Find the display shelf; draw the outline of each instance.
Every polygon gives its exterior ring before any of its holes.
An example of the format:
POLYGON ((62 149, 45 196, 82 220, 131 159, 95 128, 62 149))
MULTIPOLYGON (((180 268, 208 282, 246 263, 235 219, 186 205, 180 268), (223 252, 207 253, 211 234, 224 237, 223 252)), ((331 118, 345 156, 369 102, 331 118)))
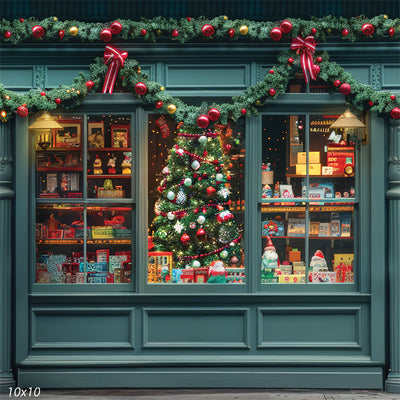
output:
MULTIPOLYGON (((327 178, 325 179, 334 178, 354 178, 354 174, 353 176, 348 176, 344 174, 340 174, 324 175, 320 174, 322 175, 309 175, 309 178, 327 178)), ((297 178, 304 178, 307 176, 305 175, 292 174, 288 173, 287 175, 286 173, 286 177, 297 178)))
MULTIPOLYGON (((64 245, 83 244, 84 241, 83 238, 72 238, 70 239, 40 239, 36 240, 36 244, 41 245, 64 245)), ((115 238, 111 239, 87 239, 86 244, 114 244, 118 245, 123 244, 131 244, 132 238, 115 238)))
POLYGON ((131 178, 131 174, 112 174, 108 175, 100 174, 102 175, 98 174, 100 175, 87 175, 87 178, 92 178, 90 179, 99 178, 111 178, 109 179, 116 178, 118 179, 123 178, 131 178))
POLYGON ((111 147, 113 148, 87 148, 88 152, 105 152, 105 151, 109 152, 126 151, 124 152, 131 151, 132 151, 132 148, 118 148, 120 147, 115 148, 111 147))
MULTIPOLYGON (((264 206, 264 204, 261 208, 261 212, 266 213, 271 212, 269 213, 290 212, 305 212, 306 208, 305 206, 264 206)), ((354 211, 354 206, 336 205, 330 205, 328 206, 310 206, 309 209, 310 212, 321 212, 338 211, 336 212, 345 211, 354 211)))
POLYGON ((67 172, 72 171, 82 171, 84 167, 80 166, 64 166, 62 167, 38 167, 37 170, 39 172, 56 172, 63 171, 67 172))
POLYGON ((268 198, 268 199, 262 197, 261 202, 263 205, 267 204, 286 203, 286 205, 290 205, 287 203, 296 203, 304 205, 306 203, 327 203, 337 205, 350 204, 354 204, 358 202, 356 198, 321 198, 319 199, 313 198, 268 198))
MULTIPOLYGON (((354 237, 342 237, 338 236, 334 237, 330 236, 325 237, 313 236, 308 236, 308 239, 315 240, 315 239, 328 240, 354 240, 354 237)), ((273 236, 262 236, 262 238, 266 238, 270 237, 272 241, 272 239, 305 239, 305 236, 277 236, 271 235, 273 236)))
POLYGON ((80 151, 83 149, 80 147, 53 147, 45 149, 45 150, 39 147, 37 147, 36 150, 37 153, 57 152, 72 151, 80 151))

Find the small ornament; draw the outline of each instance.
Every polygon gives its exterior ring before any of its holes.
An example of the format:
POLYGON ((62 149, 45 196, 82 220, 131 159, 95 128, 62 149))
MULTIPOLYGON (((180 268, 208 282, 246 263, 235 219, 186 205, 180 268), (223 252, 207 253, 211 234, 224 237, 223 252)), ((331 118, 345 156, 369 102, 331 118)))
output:
POLYGON ((212 108, 208 111, 207 115, 210 121, 217 121, 220 117, 220 111, 216 108, 212 108))
POLYGON ((144 36, 145 36, 147 32, 146 29, 142 29, 141 31, 141 35, 144 36))
POLYGON ((21 23, 25 21, 24 20, 23 18, 19 18, 19 20, 21 23))
POLYGON ((173 38, 174 37, 177 37, 179 34, 178 30, 174 29, 176 30, 173 30, 171 34, 173 38))
POLYGON ((235 34, 235 30, 233 29, 229 29, 228 34, 231 39, 235 34))
POLYGON ((190 238, 188 234, 184 233, 181 237, 181 239, 180 239, 182 244, 185 245, 187 245, 190 240, 190 238))
POLYGON ((194 170, 198 170, 200 168, 200 164, 199 161, 195 160, 191 163, 191 168, 194 170))
POLYGON ((320 67, 319 65, 315 65, 313 66, 315 75, 318 75, 320 72, 320 67))
POLYGON ((109 42, 112 38, 112 33, 110 29, 106 28, 101 31, 100 36, 101 40, 105 42, 109 42))
POLYGON ((207 127, 209 124, 209 119, 206 114, 205 116, 204 114, 202 115, 200 115, 197 119, 197 125, 201 128, 207 128, 207 127))
POLYGON ((241 109, 241 114, 244 115, 247 113, 247 110, 244 108, 241 109))
POLYGON ((201 225, 204 224, 206 220, 205 216, 201 215, 197 218, 197 222, 201 225))
POLYGON ((170 114, 174 114, 176 111, 176 106, 174 104, 170 104, 169 106, 168 104, 167 111, 170 114))
POLYGON ((275 41, 279 41, 282 37, 282 32, 280 28, 279 28, 276 27, 271 30, 270 35, 271 39, 275 41))
POLYGON ((172 201, 173 200, 175 199, 175 193, 173 191, 169 191, 167 194, 167 198, 172 201))
POLYGON ((269 88, 269 93, 271 96, 275 96, 276 92, 277 91, 273 88, 271 88, 270 90, 269 88))
POLYGON ((396 30, 392 27, 390 28, 389 29, 389 36, 392 37, 394 35, 395 31, 396 30))
POLYGON ((58 18, 56 17, 53 18, 54 21, 58 21, 58 18))
POLYGON ((235 256, 233 256, 230 260, 231 264, 237 264, 239 261, 237 257, 235 256))
POLYGON ((311 34, 314 35, 318 32, 317 31, 316 28, 312 28, 311 30, 311 34))
POLYGON ((189 223, 189 228, 191 229, 195 229, 196 227, 196 223, 192 221, 192 222, 189 223))
POLYGON ((86 84, 87 89, 90 90, 94 87, 94 82, 92 81, 87 81, 86 84))
POLYGON ((42 96, 46 96, 46 93, 43 91, 41 91, 40 94, 42 96))
POLYGON ((156 104, 156 109, 160 109, 163 105, 163 102, 162 101, 158 101, 156 104))
POLYGON ((25 117, 27 116, 29 112, 26 106, 27 105, 22 105, 17 108, 17 114, 21 117, 25 117))
POLYGON ((230 192, 228 188, 224 187, 225 188, 220 189, 218 192, 219 195, 225 199, 227 199, 229 196, 230 192))
POLYGON ((224 20, 228 20, 228 16, 224 15, 223 18, 224 20))
POLYGON ((216 189, 214 188, 215 187, 209 186, 206 191, 208 196, 210 197, 214 195, 216 191, 216 189))
POLYGON ((269 70, 270 75, 271 74, 274 74, 274 70, 270 69, 272 70, 269 70))
POLYGON ((372 107, 374 103, 370 100, 369 102, 368 100, 368 105, 372 107))
POLYGON ((365 23, 362 27, 361 29, 363 34, 367 36, 371 35, 373 34, 375 29, 373 25, 369 23, 365 23))
POLYGON ((205 228, 199 228, 196 233, 197 236, 200 240, 205 238, 206 233, 204 229, 205 228))
POLYGON ((173 220, 175 219, 175 214, 170 211, 170 212, 167 213, 167 218, 172 221, 173 220))
POLYGON ((280 24, 280 28, 282 32, 286 34, 286 33, 290 33, 292 29, 292 24, 289 20, 285 20, 280 24))
POLYGON ((319 63, 323 61, 321 60, 323 60, 321 56, 318 56, 317 58, 317 62, 319 62, 319 63))
POLYGON ((186 17, 187 21, 191 22, 189 21, 191 21, 191 17, 186 17))
POLYGON ((349 30, 345 28, 342 30, 342 36, 347 36, 349 34, 349 30))
POLYGON ((220 257, 223 259, 226 259, 228 256, 228 252, 226 250, 222 250, 220 253, 220 257))
POLYGON ((164 91, 165 89, 164 85, 163 87, 162 85, 160 88, 161 91, 164 91))
POLYGON ((384 14, 383 17, 384 19, 388 19, 388 15, 386 14, 384 14))
POLYGON ((57 105, 61 104, 61 102, 62 102, 60 98, 57 98, 54 100, 57 105))
POLYGON ((344 83, 342 84, 341 84, 339 89, 341 94, 345 95, 349 95, 351 92, 351 87, 348 83, 344 83))
POLYGON ((0 114, 1 117, 4 118, 7 116, 7 115, 6 111, 2 110, 0 114))
POLYGON ((34 37, 39 38, 43 36, 44 34, 44 29, 43 27, 39 25, 36 25, 32 27, 32 33, 34 37))
POLYGON ((226 211, 223 211, 217 215, 217 221, 221 223, 227 222, 228 221, 234 218, 233 214, 228 210, 224 210, 226 211))
POLYGON ((190 178, 186 178, 184 181, 184 185, 188 187, 190 187, 192 184, 192 179, 190 178))
POLYGON ((394 95, 392 95, 390 96, 391 100, 395 100, 396 98, 396 96, 394 95))
POLYGON ((248 26, 244 25, 242 25, 239 30, 242 35, 247 35, 248 31, 248 26))
POLYGON ((4 34, 5 39, 6 38, 10 38, 11 36, 11 32, 10 31, 6 31, 4 34))
POLYGON ((294 63, 294 59, 290 57, 288 60, 288 64, 293 64, 294 63))
POLYGON ((203 25, 201 30, 204 36, 209 37, 213 35, 214 33, 214 28, 213 26, 209 24, 204 24, 206 25, 203 25))
POLYGON ((58 33, 58 35, 60 39, 64 38, 65 34, 65 31, 63 30, 59 30, 58 33))
POLYGON ((339 80, 335 80, 333 84, 336 88, 337 87, 341 85, 341 81, 339 80))
POLYGON ((223 174, 219 173, 217 173, 216 176, 216 180, 217 182, 221 182, 225 179, 224 178, 223 174))
POLYGON ((77 36, 79 29, 78 31, 78 27, 74 26, 70 28, 69 31, 70 35, 73 36, 77 36))
POLYGON ((135 86, 135 92, 139 95, 143 95, 147 92, 147 88, 146 84, 142 82, 138 82, 135 86))
POLYGON ((170 167, 166 166, 162 169, 162 173, 166 175, 168 175, 170 172, 169 168, 170 167))
POLYGON ((185 203, 187 198, 186 194, 183 189, 180 189, 176 197, 176 203, 180 205, 181 205, 185 203))
POLYGON ((400 117, 400 108, 398 107, 396 107, 392 109, 390 114, 393 119, 399 119, 400 117))
POLYGON ((122 26, 120 22, 119 21, 115 21, 110 25, 110 29, 112 33, 112 34, 116 35, 122 32, 122 26))
POLYGON ((198 260, 194 260, 192 264, 192 267, 194 268, 198 268, 202 265, 201 264, 198 260))
POLYGON ((205 135, 201 135, 203 136, 200 136, 198 140, 201 145, 203 145, 207 144, 208 139, 207 138, 205 135))

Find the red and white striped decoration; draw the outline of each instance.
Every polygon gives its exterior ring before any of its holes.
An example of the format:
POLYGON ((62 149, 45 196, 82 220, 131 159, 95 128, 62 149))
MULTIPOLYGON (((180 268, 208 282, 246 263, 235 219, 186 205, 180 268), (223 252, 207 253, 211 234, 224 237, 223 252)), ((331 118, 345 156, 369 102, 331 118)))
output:
POLYGON ((293 38, 291 45, 291 50, 296 50, 300 57, 301 65, 304 77, 306 84, 309 80, 308 72, 310 75, 311 79, 316 80, 316 75, 315 75, 313 59, 313 54, 315 53, 316 45, 315 38, 311 35, 307 35, 304 39, 300 36, 293 38))
POLYGON ((123 52, 120 50, 111 46, 107 45, 104 54, 104 63, 109 66, 105 79, 102 92, 103 93, 109 92, 111 95, 113 92, 113 90, 119 70, 124 64, 124 62, 128 56, 127 51, 123 52))

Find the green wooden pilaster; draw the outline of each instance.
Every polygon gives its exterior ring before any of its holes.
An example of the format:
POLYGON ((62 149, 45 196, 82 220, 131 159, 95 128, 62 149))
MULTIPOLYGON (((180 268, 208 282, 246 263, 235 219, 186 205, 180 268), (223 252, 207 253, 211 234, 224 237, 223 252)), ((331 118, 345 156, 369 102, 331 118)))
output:
POLYGON ((12 186, 12 134, 13 120, 6 123, 0 124, 0 393, 8 392, 8 388, 15 385, 12 369, 12 236, 12 206, 14 194, 12 186))
POLYGON ((388 172, 389 188, 387 192, 388 203, 388 256, 389 278, 389 299, 390 331, 390 368, 386 383, 386 391, 393 393, 400 393, 400 245, 400 232, 399 228, 400 224, 400 120, 391 120, 389 143, 389 168, 388 172))

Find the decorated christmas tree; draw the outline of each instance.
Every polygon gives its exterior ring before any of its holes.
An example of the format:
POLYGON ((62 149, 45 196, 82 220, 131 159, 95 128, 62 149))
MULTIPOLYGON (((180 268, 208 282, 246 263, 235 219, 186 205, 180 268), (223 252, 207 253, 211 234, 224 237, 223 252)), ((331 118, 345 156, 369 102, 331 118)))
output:
POLYGON ((173 147, 169 152, 167 164, 162 170, 163 178, 158 188, 160 196, 155 205, 156 216, 152 223, 153 241, 157 251, 173 251, 175 268, 200 268, 209 267, 213 261, 220 260, 226 263, 232 260, 241 260, 241 236, 233 215, 229 210, 230 200, 230 173, 227 168, 229 164, 228 154, 222 150, 221 129, 215 126, 214 130, 192 127, 185 129, 180 128, 173 147))

